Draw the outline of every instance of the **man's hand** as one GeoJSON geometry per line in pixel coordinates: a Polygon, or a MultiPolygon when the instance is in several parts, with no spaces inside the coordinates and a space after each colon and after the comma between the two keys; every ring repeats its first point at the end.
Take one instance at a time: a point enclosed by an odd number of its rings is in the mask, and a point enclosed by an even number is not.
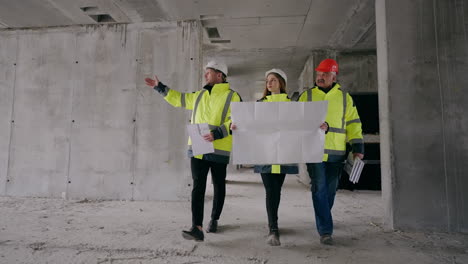
{"type": "Polygon", "coordinates": [[[325,123],[322,123],[320,127],[321,130],[325,132],[328,130],[328,125],[325,121],[325,123]]]}
{"type": "Polygon", "coordinates": [[[364,158],[364,154],[360,153],[353,153],[353,157],[355,158],[358,157],[362,160],[364,158]]]}
{"type": "Polygon", "coordinates": [[[156,79],[146,78],[145,79],[146,85],[147,85],[153,88],[156,86],[158,86],[159,82],[159,80],[157,76],[155,74],[154,78],[156,79]]]}
{"type": "Polygon", "coordinates": [[[203,135],[203,137],[206,141],[210,142],[214,141],[214,138],[213,133],[211,133],[203,135]]]}
{"type": "Polygon", "coordinates": [[[238,127],[233,123],[230,124],[230,129],[233,130],[234,130],[238,127]]]}

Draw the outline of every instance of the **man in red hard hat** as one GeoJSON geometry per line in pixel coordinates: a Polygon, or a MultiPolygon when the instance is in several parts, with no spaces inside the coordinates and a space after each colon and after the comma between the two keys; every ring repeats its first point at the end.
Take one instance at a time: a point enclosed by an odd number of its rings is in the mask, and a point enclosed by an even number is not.
{"type": "Polygon", "coordinates": [[[316,69],[316,82],[314,87],[303,92],[299,98],[300,102],[315,101],[328,101],[328,109],[326,119],[329,127],[325,137],[324,157],[322,163],[310,163],[306,164],[309,175],[311,179],[311,189],[317,229],[320,236],[320,243],[328,245],[332,245],[333,221],[331,212],[334,202],[336,191],[346,155],[346,142],[351,144],[354,157],[363,158],[364,148],[361,123],[357,110],[351,97],[337,82],[338,66],[337,62],[332,59],[325,59],[320,63],[316,69]]]}

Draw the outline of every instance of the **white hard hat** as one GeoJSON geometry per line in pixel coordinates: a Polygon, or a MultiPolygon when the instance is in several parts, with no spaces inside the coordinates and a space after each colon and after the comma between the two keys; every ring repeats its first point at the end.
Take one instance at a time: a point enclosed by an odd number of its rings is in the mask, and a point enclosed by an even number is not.
{"type": "Polygon", "coordinates": [[[271,73],[276,73],[280,75],[284,80],[287,84],[287,76],[284,71],[283,71],[280,69],[275,69],[275,68],[270,70],[265,73],[265,78],[271,73]]]}
{"type": "Polygon", "coordinates": [[[213,60],[211,61],[209,61],[205,67],[205,69],[210,68],[220,71],[226,75],[227,77],[228,73],[228,69],[226,64],[225,63],[213,60]]]}

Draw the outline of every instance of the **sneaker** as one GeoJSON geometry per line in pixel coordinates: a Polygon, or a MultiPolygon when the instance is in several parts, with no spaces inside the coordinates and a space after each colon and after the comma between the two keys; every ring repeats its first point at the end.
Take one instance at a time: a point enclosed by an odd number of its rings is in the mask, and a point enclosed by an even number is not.
{"type": "Polygon", "coordinates": [[[203,231],[201,231],[198,227],[194,226],[189,230],[188,231],[184,230],[182,231],[182,235],[184,239],[191,240],[200,241],[204,241],[204,236],[203,231]]]}
{"type": "Polygon", "coordinates": [[[279,237],[279,231],[277,230],[271,230],[267,238],[267,244],[271,246],[279,246],[281,245],[279,237]]]}
{"type": "Polygon", "coordinates": [[[217,231],[218,224],[217,220],[212,220],[209,222],[208,229],[206,231],[209,233],[216,233],[217,231]]]}
{"type": "Polygon", "coordinates": [[[328,234],[324,235],[323,234],[320,238],[320,243],[326,245],[333,245],[334,243],[332,236],[328,234]]]}

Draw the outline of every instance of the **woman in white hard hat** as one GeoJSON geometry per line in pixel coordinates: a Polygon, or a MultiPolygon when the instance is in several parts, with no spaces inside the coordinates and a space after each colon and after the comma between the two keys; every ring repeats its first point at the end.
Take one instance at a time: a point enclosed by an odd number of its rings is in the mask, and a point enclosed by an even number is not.
{"type": "MultiPolygon", "coordinates": [[[[285,164],[281,165],[257,165],[253,168],[255,173],[260,173],[266,192],[266,206],[268,218],[269,233],[267,239],[267,243],[272,246],[279,246],[280,244],[278,221],[278,210],[280,202],[281,192],[282,186],[284,182],[286,174],[298,174],[298,168],[297,164],[285,164]]],[[[281,69],[273,69],[265,72],[265,86],[262,98],[256,102],[287,102],[291,101],[286,92],[287,76],[281,69]]]]}

